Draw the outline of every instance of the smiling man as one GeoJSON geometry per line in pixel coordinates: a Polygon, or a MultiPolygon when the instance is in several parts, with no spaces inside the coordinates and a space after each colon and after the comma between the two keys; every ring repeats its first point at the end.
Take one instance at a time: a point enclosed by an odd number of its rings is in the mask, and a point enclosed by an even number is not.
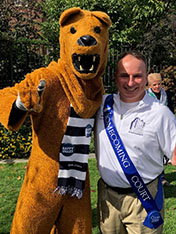
{"type": "Polygon", "coordinates": [[[145,88],[147,81],[147,74],[145,60],[141,60],[142,56],[141,58],[134,57],[133,55],[129,54],[124,57],[124,58],[120,60],[117,66],[117,71],[115,74],[115,79],[119,92],[121,101],[128,103],[136,102],[140,100],[144,97],[145,93],[145,88]]]}
{"type": "Polygon", "coordinates": [[[103,102],[97,114],[95,130],[95,145],[98,167],[101,177],[98,183],[98,204],[99,224],[100,232],[104,234],[130,234],[134,233],[143,234],[161,234],[163,229],[164,210],[163,207],[163,193],[161,181],[161,174],[163,170],[163,159],[164,155],[171,159],[173,165],[176,165],[176,119],[172,112],[165,106],[161,104],[158,100],[153,98],[144,90],[147,82],[147,68],[145,56],[137,52],[126,52],[120,56],[117,65],[117,69],[115,75],[115,80],[118,90],[118,94],[108,95],[104,95],[103,102]]]}

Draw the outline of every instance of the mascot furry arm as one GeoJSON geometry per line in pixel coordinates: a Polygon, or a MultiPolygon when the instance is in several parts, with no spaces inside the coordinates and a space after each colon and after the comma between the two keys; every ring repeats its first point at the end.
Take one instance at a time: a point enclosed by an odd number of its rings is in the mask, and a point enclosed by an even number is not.
{"type": "Polygon", "coordinates": [[[72,8],[64,11],[60,18],[60,59],[56,62],[51,62],[47,68],[42,68],[35,70],[31,73],[26,75],[25,79],[13,87],[6,88],[0,91],[0,120],[4,126],[12,130],[18,130],[23,123],[28,114],[31,118],[33,137],[32,149],[28,164],[24,181],[20,192],[12,225],[11,234],[46,234],[50,233],[69,234],[91,234],[91,215],[90,190],[88,169],[87,165],[91,132],[94,122],[93,117],[101,103],[103,92],[103,88],[101,77],[105,69],[107,59],[108,47],[108,29],[111,24],[110,18],[103,12],[92,12],[76,8],[72,8]]]}

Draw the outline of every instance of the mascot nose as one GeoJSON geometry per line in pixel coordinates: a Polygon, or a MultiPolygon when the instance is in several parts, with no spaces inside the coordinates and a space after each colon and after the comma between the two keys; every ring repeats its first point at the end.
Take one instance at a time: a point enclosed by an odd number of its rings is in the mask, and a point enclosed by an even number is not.
{"type": "Polygon", "coordinates": [[[95,38],[91,36],[87,35],[85,35],[81,37],[77,40],[78,45],[83,46],[92,46],[97,44],[97,42],[95,38]]]}

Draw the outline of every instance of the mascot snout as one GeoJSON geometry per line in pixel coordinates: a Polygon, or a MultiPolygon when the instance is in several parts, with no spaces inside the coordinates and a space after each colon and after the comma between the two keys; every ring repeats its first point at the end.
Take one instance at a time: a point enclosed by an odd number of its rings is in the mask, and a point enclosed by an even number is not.
{"type": "MultiPolygon", "coordinates": [[[[72,56],[72,62],[74,66],[75,69],[80,73],[86,73],[84,74],[92,73],[96,73],[100,61],[100,57],[98,54],[90,55],[82,54],[84,55],[74,53],[72,56]]],[[[78,46],[91,47],[97,44],[97,40],[93,37],[89,35],[83,35],[85,36],[81,36],[77,41],[78,46]]]]}
{"type": "Polygon", "coordinates": [[[97,44],[97,42],[95,38],[89,35],[85,35],[85,36],[80,37],[77,42],[79,44],[77,45],[84,46],[92,46],[97,44]]]}

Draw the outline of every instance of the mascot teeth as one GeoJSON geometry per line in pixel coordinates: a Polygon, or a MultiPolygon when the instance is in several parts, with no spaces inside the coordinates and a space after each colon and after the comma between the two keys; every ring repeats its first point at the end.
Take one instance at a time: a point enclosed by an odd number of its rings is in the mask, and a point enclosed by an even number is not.
{"type": "Polygon", "coordinates": [[[83,54],[82,55],[74,53],[72,56],[72,60],[74,67],[78,72],[83,73],[96,73],[97,69],[99,64],[100,58],[98,54],[93,55],[89,55],[83,54]]]}
{"type": "Polygon", "coordinates": [[[93,64],[92,66],[89,70],[89,71],[93,71],[94,67],[93,64]]]}

